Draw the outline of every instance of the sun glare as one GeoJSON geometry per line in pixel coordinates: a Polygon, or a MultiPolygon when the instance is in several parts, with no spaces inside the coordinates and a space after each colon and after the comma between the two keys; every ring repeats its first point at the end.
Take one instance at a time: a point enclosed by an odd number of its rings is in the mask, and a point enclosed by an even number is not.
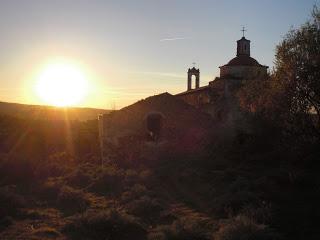
{"type": "Polygon", "coordinates": [[[57,106],[71,106],[76,104],[83,100],[87,92],[88,86],[87,81],[84,74],[79,67],[73,64],[66,62],[58,62],[56,63],[51,63],[46,66],[39,75],[37,84],[35,89],[38,96],[47,104],[57,106]]]}

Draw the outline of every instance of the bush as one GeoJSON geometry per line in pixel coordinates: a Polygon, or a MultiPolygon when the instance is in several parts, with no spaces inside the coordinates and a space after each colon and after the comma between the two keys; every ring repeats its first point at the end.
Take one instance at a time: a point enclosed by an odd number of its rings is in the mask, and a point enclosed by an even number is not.
{"type": "Polygon", "coordinates": [[[149,194],[149,192],[145,186],[140,184],[135,184],[130,190],[123,193],[122,192],[121,198],[121,202],[123,203],[127,203],[132,201],[141,197],[149,194]]]}
{"type": "Polygon", "coordinates": [[[152,175],[152,171],[148,169],[149,170],[143,170],[139,173],[139,177],[141,181],[147,181],[152,175]]]}
{"type": "Polygon", "coordinates": [[[196,217],[187,217],[189,218],[184,218],[176,220],[171,225],[159,226],[152,232],[148,236],[148,240],[208,240],[212,239],[213,226],[211,224],[206,218],[196,217]]]}
{"type": "Polygon", "coordinates": [[[25,206],[25,202],[23,197],[19,195],[15,192],[15,188],[12,186],[6,186],[0,188],[0,219],[2,219],[8,216],[16,216],[21,213],[20,212],[20,208],[24,207],[25,206]]]}
{"type": "Polygon", "coordinates": [[[41,239],[53,238],[57,238],[61,236],[61,233],[56,230],[55,228],[45,226],[34,230],[32,233],[33,236],[36,237],[41,237],[41,239]]]}
{"type": "Polygon", "coordinates": [[[8,216],[7,216],[3,218],[0,218],[0,231],[1,231],[9,226],[13,223],[13,221],[12,217],[8,216]]]}
{"type": "Polygon", "coordinates": [[[38,181],[39,180],[46,179],[50,177],[57,177],[62,176],[69,172],[70,170],[70,168],[63,164],[56,162],[43,162],[37,167],[35,171],[35,175],[38,181]]]}
{"type": "Polygon", "coordinates": [[[49,179],[49,180],[45,182],[39,187],[38,192],[40,199],[45,200],[49,202],[54,203],[56,200],[62,186],[62,182],[60,180],[56,179],[49,179]]]}
{"type": "Polygon", "coordinates": [[[251,219],[254,219],[257,223],[261,223],[264,224],[269,223],[272,219],[273,209],[272,211],[271,204],[264,202],[260,205],[262,206],[253,206],[249,205],[243,208],[240,212],[240,214],[246,216],[251,219]]]}
{"type": "Polygon", "coordinates": [[[158,221],[160,217],[161,212],[165,209],[164,208],[158,200],[154,198],[151,198],[147,196],[144,196],[140,198],[132,201],[126,205],[128,212],[142,219],[148,223],[154,223],[158,221]]]}
{"type": "Polygon", "coordinates": [[[91,191],[101,194],[116,195],[120,193],[124,188],[124,179],[125,175],[123,171],[114,166],[106,166],[102,168],[101,168],[99,173],[98,173],[96,178],[93,182],[88,188],[91,191]]]}
{"type": "Polygon", "coordinates": [[[142,176],[141,178],[140,172],[132,169],[127,169],[124,173],[124,182],[125,186],[132,186],[143,181],[142,176]]]}
{"type": "Polygon", "coordinates": [[[259,202],[259,200],[257,196],[253,193],[248,191],[242,191],[232,192],[230,191],[214,199],[213,204],[213,209],[216,214],[220,216],[224,216],[225,217],[229,215],[234,215],[238,213],[241,209],[250,204],[254,204],[259,202]]]}
{"type": "Polygon", "coordinates": [[[106,239],[129,240],[135,240],[133,239],[141,240],[146,239],[146,232],[144,228],[131,216],[125,213],[115,209],[96,212],[88,211],[81,215],[74,216],[71,220],[71,222],[64,227],[63,231],[73,239],[88,239],[97,240],[106,239]]]}
{"type": "Polygon", "coordinates": [[[65,152],[57,152],[48,156],[48,158],[39,165],[37,166],[36,173],[37,178],[41,180],[41,179],[45,179],[51,177],[55,177],[62,176],[69,172],[73,169],[75,165],[75,161],[70,155],[65,152]]]}
{"type": "Polygon", "coordinates": [[[252,220],[244,216],[240,215],[233,219],[229,223],[223,224],[219,230],[215,235],[215,240],[274,240],[279,239],[279,235],[266,226],[261,224],[258,224],[252,220]]]}
{"type": "Polygon", "coordinates": [[[0,178],[1,182],[7,184],[24,185],[24,186],[33,184],[35,177],[35,169],[36,163],[28,159],[23,156],[14,155],[9,158],[10,157],[6,157],[3,161],[3,159],[1,159],[0,166],[0,178]]]}
{"type": "Polygon", "coordinates": [[[72,214],[78,212],[82,212],[86,210],[90,204],[90,202],[88,198],[83,191],[79,190],[76,190],[70,187],[66,186],[65,186],[60,189],[60,193],[58,194],[57,201],[59,208],[63,210],[65,214],[72,214]]]}
{"type": "Polygon", "coordinates": [[[66,177],[66,180],[69,185],[79,187],[87,187],[92,181],[94,177],[95,173],[94,168],[96,166],[92,166],[88,164],[84,165],[82,165],[70,173],[70,175],[66,177]]]}

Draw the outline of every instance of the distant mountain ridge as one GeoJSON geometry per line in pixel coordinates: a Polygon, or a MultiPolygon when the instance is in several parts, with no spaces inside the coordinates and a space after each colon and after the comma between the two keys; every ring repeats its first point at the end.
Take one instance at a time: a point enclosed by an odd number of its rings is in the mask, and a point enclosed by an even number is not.
{"type": "Polygon", "coordinates": [[[76,120],[83,121],[97,119],[98,115],[110,112],[110,110],[102,109],[89,108],[73,107],[66,107],[66,108],[50,106],[38,105],[32,105],[15,103],[1,102],[0,100],[0,115],[6,115],[16,117],[29,119],[48,120],[62,120],[67,118],[70,120],[76,120]]]}

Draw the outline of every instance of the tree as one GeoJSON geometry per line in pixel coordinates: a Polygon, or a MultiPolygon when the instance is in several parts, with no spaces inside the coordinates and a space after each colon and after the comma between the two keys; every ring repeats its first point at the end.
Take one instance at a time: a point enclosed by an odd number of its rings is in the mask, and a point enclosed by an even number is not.
{"type": "Polygon", "coordinates": [[[275,67],[270,77],[266,80],[260,79],[249,81],[238,93],[240,106],[246,111],[256,114],[271,122],[275,125],[280,126],[283,130],[296,138],[298,136],[304,137],[309,140],[320,140],[320,13],[319,9],[315,6],[312,13],[312,19],[297,29],[290,30],[281,43],[276,48],[275,63],[275,67]]]}
{"type": "Polygon", "coordinates": [[[310,121],[312,128],[312,130],[319,138],[320,134],[320,23],[320,12],[316,5],[312,13],[312,19],[297,29],[290,30],[284,39],[276,48],[275,71],[273,75],[274,80],[279,83],[283,93],[283,99],[286,104],[287,117],[301,120],[305,123],[310,121]]]}

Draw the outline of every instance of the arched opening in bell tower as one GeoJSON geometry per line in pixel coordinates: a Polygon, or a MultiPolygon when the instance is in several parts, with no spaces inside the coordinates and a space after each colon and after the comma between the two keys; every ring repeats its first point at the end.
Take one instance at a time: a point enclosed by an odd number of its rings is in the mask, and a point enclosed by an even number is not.
{"type": "Polygon", "coordinates": [[[197,76],[193,75],[191,77],[191,89],[196,89],[196,77],[197,76]]]}
{"type": "Polygon", "coordinates": [[[197,70],[194,66],[193,68],[190,69],[189,67],[188,72],[188,83],[187,90],[190,90],[199,88],[200,84],[200,72],[198,68],[197,70]]]}

